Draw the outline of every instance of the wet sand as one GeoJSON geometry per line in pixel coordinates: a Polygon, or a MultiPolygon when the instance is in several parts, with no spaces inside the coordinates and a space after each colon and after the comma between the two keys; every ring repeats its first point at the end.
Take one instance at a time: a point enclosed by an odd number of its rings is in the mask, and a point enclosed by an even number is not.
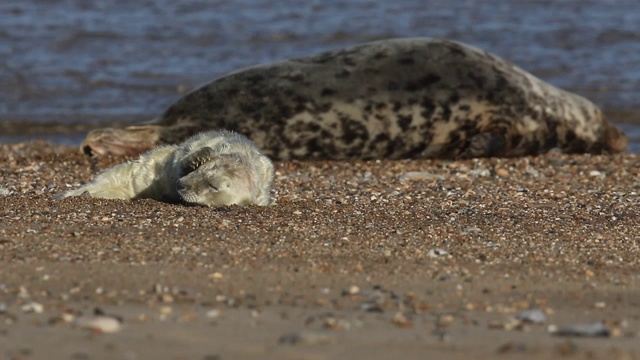
{"type": "Polygon", "coordinates": [[[0,146],[0,358],[17,359],[251,359],[265,359],[512,358],[584,358],[631,359],[640,357],[640,156],[630,154],[607,156],[549,154],[537,157],[459,161],[279,162],[274,190],[276,207],[228,207],[217,209],[167,204],[150,200],[129,202],[84,198],[54,200],[52,195],[90,179],[96,172],[125,158],[89,159],[72,147],[42,141],[0,146]],[[560,337],[549,332],[550,327],[602,321],[600,337],[560,337]],[[540,309],[546,318],[543,324],[526,324],[511,319],[526,309],[540,309]],[[118,327],[112,334],[87,325],[97,308],[101,320],[118,327]]]}

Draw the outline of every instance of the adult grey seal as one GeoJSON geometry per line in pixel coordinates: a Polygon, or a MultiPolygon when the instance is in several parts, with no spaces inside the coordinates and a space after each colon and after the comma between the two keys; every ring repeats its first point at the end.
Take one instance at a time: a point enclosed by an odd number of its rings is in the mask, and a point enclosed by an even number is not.
{"type": "Polygon", "coordinates": [[[448,40],[425,38],[408,38],[377,41],[307,57],[248,68],[219,78],[191,92],[169,107],[161,117],[147,124],[119,129],[99,129],[89,133],[81,148],[89,154],[127,154],[136,153],[162,143],[176,143],[194,133],[208,129],[226,128],[245,134],[269,157],[281,160],[297,159],[458,158],[493,156],[516,156],[542,153],[555,147],[565,152],[621,152],[627,147],[627,137],[606,120],[600,110],[587,99],[552,86],[510,63],[475,47],[448,40]]]}
{"type": "Polygon", "coordinates": [[[120,164],[104,171],[90,182],[77,188],[58,194],[57,199],[87,194],[95,198],[118,199],[129,200],[147,198],[171,202],[182,202],[207,206],[242,205],[254,204],[261,205],[271,205],[270,191],[274,177],[274,168],[272,162],[258,150],[254,143],[241,134],[227,131],[208,131],[196,135],[179,145],[168,145],[160,146],[142,155],[137,159],[120,164]]]}

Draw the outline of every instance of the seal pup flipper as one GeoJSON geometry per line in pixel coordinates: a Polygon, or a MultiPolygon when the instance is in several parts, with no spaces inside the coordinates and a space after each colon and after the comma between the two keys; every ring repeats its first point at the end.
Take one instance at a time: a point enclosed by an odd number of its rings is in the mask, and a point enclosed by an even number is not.
{"type": "Polygon", "coordinates": [[[180,164],[181,168],[181,173],[183,176],[188,174],[194,171],[203,164],[211,159],[216,156],[216,152],[213,148],[209,147],[205,147],[190,154],[182,160],[180,164]]]}
{"type": "Polygon", "coordinates": [[[137,155],[151,149],[158,144],[162,127],[157,125],[143,125],[141,126],[131,126],[123,129],[113,128],[107,128],[97,129],[89,132],[86,138],[80,146],[81,151],[88,155],[102,155],[106,154],[121,155],[137,155]]]}
{"type": "Polygon", "coordinates": [[[504,154],[507,148],[507,144],[504,135],[496,132],[485,132],[473,136],[470,138],[468,147],[461,153],[461,158],[474,158],[487,157],[500,156],[504,154]]]}

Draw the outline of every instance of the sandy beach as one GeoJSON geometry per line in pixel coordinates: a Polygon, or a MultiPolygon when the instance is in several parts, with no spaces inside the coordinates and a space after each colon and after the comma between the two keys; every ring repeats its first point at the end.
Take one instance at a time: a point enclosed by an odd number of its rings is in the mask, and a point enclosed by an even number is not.
{"type": "Polygon", "coordinates": [[[605,156],[549,154],[537,157],[443,161],[276,162],[277,174],[273,193],[278,205],[270,207],[192,207],[145,200],[130,202],[84,198],[53,200],[54,194],[87,181],[100,170],[125,160],[117,157],[94,160],[83,155],[74,147],[39,141],[0,146],[0,357],[10,359],[315,359],[532,358],[584,358],[629,359],[640,358],[640,156],[631,154],[605,156]],[[588,324],[586,329],[574,329],[580,336],[562,336],[566,326],[588,324]]]}
{"type": "Polygon", "coordinates": [[[621,0],[539,1],[267,1],[37,1],[7,0],[0,2],[0,217],[0,360],[189,359],[444,359],[581,358],[615,360],[640,359],[640,13],[637,2],[621,0]],[[88,181],[101,170],[127,159],[121,157],[91,159],[77,150],[89,129],[150,121],[191,89],[220,76],[250,66],[299,57],[379,39],[421,36],[450,39],[476,46],[513,63],[549,83],[588,98],[630,136],[629,154],[605,156],[548,154],[536,157],[447,161],[276,162],[275,207],[203,208],[144,200],[129,202],[81,198],[54,200],[55,194],[88,181]]]}

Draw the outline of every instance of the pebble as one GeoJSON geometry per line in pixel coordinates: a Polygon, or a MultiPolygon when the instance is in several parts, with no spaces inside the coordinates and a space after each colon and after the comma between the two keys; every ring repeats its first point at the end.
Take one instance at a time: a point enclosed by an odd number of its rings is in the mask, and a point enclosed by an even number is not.
{"type": "Polygon", "coordinates": [[[524,311],[516,315],[515,317],[518,321],[534,324],[543,324],[546,320],[546,316],[544,312],[538,309],[532,309],[530,310],[524,311]]]}
{"type": "Polygon", "coordinates": [[[1,186],[0,187],[0,196],[9,196],[12,192],[12,191],[1,186]]]}
{"type": "Polygon", "coordinates": [[[509,176],[509,171],[507,169],[503,168],[499,168],[495,170],[497,176],[501,177],[505,177],[509,176]]]}
{"type": "Polygon", "coordinates": [[[589,176],[592,177],[596,177],[602,179],[603,179],[607,176],[605,174],[601,172],[596,170],[593,170],[589,172],[589,176]]]}
{"type": "Polygon", "coordinates": [[[439,328],[449,327],[454,321],[454,316],[450,314],[442,314],[440,315],[439,315],[436,322],[436,326],[439,328]]]}
{"type": "Polygon", "coordinates": [[[527,167],[525,171],[525,173],[526,173],[532,176],[532,177],[536,178],[540,177],[540,173],[535,169],[531,167],[527,167]]]}
{"type": "Polygon", "coordinates": [[[500,354],[523,353],[526,352],[530,349],[529,348],[526,343],[518,342],[507,342],[499,347],[497,350],[497,353],[500,354]]]}
{"type": "Polygon", "coordinates": [[[400,328],[410,328],[414,325],[413,324],[402,312],[397,312],[394,316],[392,320],[393,324],[400,328]]]}
{"type": "Polygon", "coordinates": [[[68,313],[64,313],[51,317],[48,321],[49,325],[55,325],[61,323],[73,323],[75,319],[75,315],[68,313]]]}
{"type": "Polygon", "coordinates": [[[21,307],[22,311],[26,313],[34,313],[39,314],[43,312],[44,311],[44,307],[43,305],[36,302],[30,302],[26,304],[25,304],[21,307]]]}
{"type": "Polygon", "coordinates": [[[76,324],[79,328],[88,329],[100,333],[113,333],[118,332],[121,328],[121,322],[117,319],[113,317],[107,316],[88,316],[77,319],[76,324]]]}
{"type": "Polygon", "coordinates": [[[219,317],[220,315],[220,311],[217,309],[211,309],[206,312],[206,317],[209,319],[215,319],[219,317]]]}
{"type": "Polygon", "coordinates": [[[473,176],[482,177],[489,177],[491,173],[490,172],[488,169],[475,169],[468,172],[473,176]]]}
{"type": "Polygon", "coordinates": [[[529,329],[527,325],[529,323],[521,321],[517,319],[513,318],[509,318],[508,320],[504,321],[494,320],[489,323],[488,327],[491,329],[495,329],[511,331],[516,330],[524,331],[528,331],[529,329]]]}
{"type": "Polygon", "coordinates": [[[312,331],[306,330],[304,331],[296,332],[283,335],[279,338],[278,343],[282,344],[291,345],[305,345],[326,344],[331,342],[335,339],[331,334],[325,331],[312,331]]]}
{"type": "Polygon", "coordinates": [[[565,356],[569,356],[573,355],[577,352],[578,348],[576,344],[574,342],[570,341],[565,341],[556,345],[555,349],[559,354],[565,356]]]}
{"type": "Polygon", "coordinates": [[[360,288],[358,286],[354,285],[353,285],[348,289],[347,293],[351,295],[355,295],[360,293],[360,288]]]}
{"type": "Polygon", "coordinates": [[[564,336],[587,337],[609,337],[611,334],[611,330],[601,321],[597,321],[599,322],[576,324],[558,328],[556,325],[550,325],[547,330],[552,334],[556,336],[564,336]]]}
{"type": "Polygon", "coordinates": [[[324,320],[323,327],[327,329],[336,330],[347,330],[351,328],[351,322],[345,319],[342,319],[333,317],[329,317],[325,319],[324,320]]]}
{"type": "Polygon", "coordinates": [[[224,278],[224,275],[222,273],[218,272],[215,272],[208,275],[208,278],[215,280],[220,280],[224,278]]]}
{"type": "Polygon", "coordinates": [[[3,314],[7,312],[7,307],[5,303],[0,303],[0,314],[3,314]]]}
{"type": "Polygon", "coordinates": [[[406,173],[401,176],[401,180],[407,181],[427,181],[440,180],[442,181],[446,179],[443,175],[428,172],[420,171],[411,171],[406,173]]]}
{"type": "Polygon", "coordinates": [[[383,313],[384,309],[378,304],[377,303],[368,301],[369,302],[364,302],[359,305],[360,309],[366,312],[379,313],[383,313]]]}
{"type": "Polygon", "coordinates": [[[436,248],[434,249],[430,249],[428,253],[427,252],[427,256],[432,258],[445,256],[450,254],[449,253],[449,252],[445,250],[436,248]]]}

